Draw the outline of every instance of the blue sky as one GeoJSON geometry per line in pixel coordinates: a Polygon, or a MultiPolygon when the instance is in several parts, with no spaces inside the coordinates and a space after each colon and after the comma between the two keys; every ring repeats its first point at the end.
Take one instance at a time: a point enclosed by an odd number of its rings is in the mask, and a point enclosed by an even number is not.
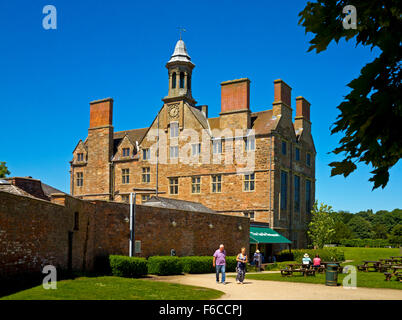
{"type": "Polygon", "coordinates": [[[302,95],[311,102],[312,129],[317,151],[316,186],[316,199],[331,205],[337,210],[348,210],[352,212],[369,209],[377,210],[401,207],[401,192],[402,168],[400,163],[392,169],[390,182],[385,189],[372,191],[372,185],[368,181],[371,169],[362,164],[357,171],[347,178],[330,176],[329,163],[339,158],[327,153],[337,146],[339,136],[330,136],[330,128],[338,114],[336,107],[350,90],[345,85],[358,75],[362,66],[374,59],[379,52],[356,46],[353,41],[330,45],[327,51],[318,54],[307,51],[311,35],[306,35],[303,28],[298,25],[298,14],[308,1],[255,1],[251,2],[231,0],[208,1],[99,1],[60,1],[1,1],[0,8],[0,64],[1,134],[0,161],[6,161],[13,176],[33,176],[64,191],[69,191],[69,165],[74,147],[80,139],[85,139],[89,123],[89,101],[112,96],[115,102],[114,125],[116,131],[149,126],[167,93],[167,72],[165,66],[178,39],[178,26],[184,26],[187,30],[183,37],[196,68],[193,74],[193,95],[200,104],[208,104],[210,116],[217,116],[220,110],[220,82],[243,77],[251,78],[251,102],[252,112],[271,108],[273,99],[273,80],[281,78],[291,86],[293,108],[296,96],[302,95]],[[57,30],[44,30],[42,26],[42,8],[50,3],[57,8],[57,30]]]}

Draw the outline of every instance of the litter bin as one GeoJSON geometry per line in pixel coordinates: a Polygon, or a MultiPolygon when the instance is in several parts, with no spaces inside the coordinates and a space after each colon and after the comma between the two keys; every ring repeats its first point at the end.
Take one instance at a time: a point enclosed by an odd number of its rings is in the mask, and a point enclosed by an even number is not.
{"type": "Polygon", "coordinates": [[[337,286],[338,272],[338,265],[336,264],[329,264],[327,265],[326,274],[326,285],[329,286],[337,286]]]}

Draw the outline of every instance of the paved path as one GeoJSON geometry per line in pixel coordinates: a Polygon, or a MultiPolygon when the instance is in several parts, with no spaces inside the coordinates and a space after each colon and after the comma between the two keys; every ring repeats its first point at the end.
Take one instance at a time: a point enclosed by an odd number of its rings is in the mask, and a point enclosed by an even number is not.
{"type": "Polygon", "coordinates": [[[225,300],[307,300],[311,299],[318,300],[383,300],[387,299],[392,300],[402,300],[402,290],[390,289],[363,288],[349,289],[345,289],[341,286],[337,287],[331,287],[319,284],[311,284],[288,282],[257,280],[247,280],[247,275],[244,285],[236,284],[235,279],[227,276],[228,284],[224,285],[215,283],[215,274],[200,274],[198,275],[191,275],[154,277],[153,280],[171,282],[182,284],[206,287],[219,290],[225,293],[220,299],[225,300]]]}

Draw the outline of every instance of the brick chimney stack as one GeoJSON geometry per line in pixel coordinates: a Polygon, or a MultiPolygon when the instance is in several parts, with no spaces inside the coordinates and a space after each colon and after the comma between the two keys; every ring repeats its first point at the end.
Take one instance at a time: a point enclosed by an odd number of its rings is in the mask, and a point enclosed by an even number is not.
{"type": "Polygon", "coordinates": [[[288,85],[281,79],[274,80],[274,93],[273,112],[273,116],[277,116],[281,115],[281,117],[285,117],[291,120],[292,119],[291,96],[291,92],[292,88],[288,85]]]}
{"type": "Polygon", "coordinates": [[[238,129],[248,129],[250,125],[250,80],[247,78],[226,81],[221,83],[221,114],[220,112],[221,120],[221,128],[238,129]]]}
{"type": "Polygon", "coordinates": [[[93,128],[107,126],[112,126],[113,114],[113,98],[105,98],[107,99],[98,100],[90,102],[90,128],[93,128]]]}
{"type": "Polygon", "coordinates": [[[296,98],[296,115],[294,124],[295,130],[302,129],[311,132],[310,111],[310,104],[304,97],[300,96],[296,98]]]}
{"type": "Polygon", "coordinates": [[[113,153],[113,142],[114,130],[112,125],[113,115],[113,99],[109,98],[90,102],[90,126],[88,130],[88,160],[85,175],[83,178],[83,194],[98,194],[104,196],[109,195],[111,200],[111,168],[110,164],[113,153]],[[102,175],[102,179],[98,178],[102,175]]]}

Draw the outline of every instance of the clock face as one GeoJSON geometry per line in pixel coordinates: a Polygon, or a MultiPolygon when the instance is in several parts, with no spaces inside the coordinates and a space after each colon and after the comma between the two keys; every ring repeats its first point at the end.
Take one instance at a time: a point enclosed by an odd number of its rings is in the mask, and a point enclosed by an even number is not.
{"type": "Polygon", "coordinates": [[[179,106],[177,105],[173,105],[171,106],[170,107],[169,114],[171,118],[176,118],[178,116],[179,112],[179,106]]]}

